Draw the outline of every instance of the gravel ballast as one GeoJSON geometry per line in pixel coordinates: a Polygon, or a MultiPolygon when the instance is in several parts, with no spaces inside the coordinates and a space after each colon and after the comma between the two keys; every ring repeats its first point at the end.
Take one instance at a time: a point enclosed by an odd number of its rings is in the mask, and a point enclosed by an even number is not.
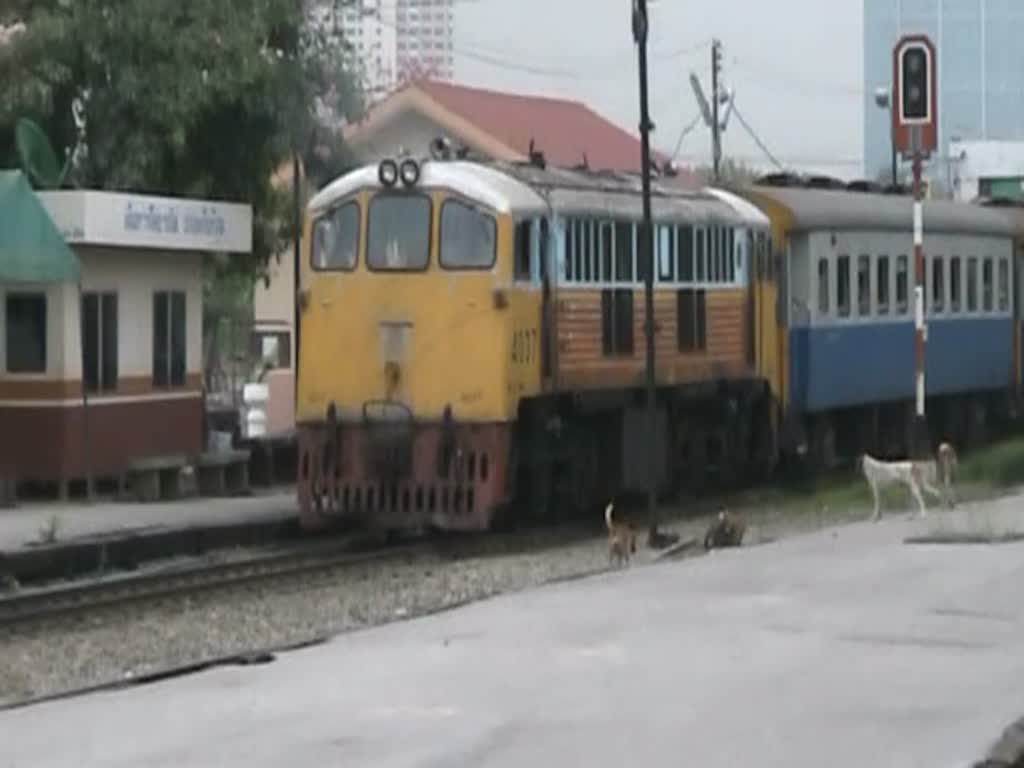
{"type": "MultiPolygon", "coordinates": [[[[526,534],[498,535],[459,560],[431,551],[348,566],[329,577],[321,574],[216,590],[99,610],[76,618],[41,623],[8,632],[0,642],[0,705],[138,677],[169,667],[259,649],[290,646],[322,636],[416,616],[501,593],[535,587],[551,581],[596,573],[608,569],[606,539],[596,531],[591,535],[536,531],[526,534]]],[[[817,528],[851,518],[851,514],[792,518],[777,515],[748,530],[748,543],[817,528]]],[[[683,537],[702,536],[707,519],[670,526],[683,537]]],[[[657,553],[643,547],[641,534],[633,568],[652,562],[657,553]]]]}

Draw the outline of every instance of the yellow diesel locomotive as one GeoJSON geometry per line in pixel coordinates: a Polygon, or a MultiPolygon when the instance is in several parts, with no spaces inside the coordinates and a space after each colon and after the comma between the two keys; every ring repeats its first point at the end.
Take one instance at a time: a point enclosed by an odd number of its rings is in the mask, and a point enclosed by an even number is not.
{"type": "Polygon", "coordinates": [[[641,212],[640,178],[634,175],[548,167],[539,154],[524,163],[402,157],[353,170],[329,184],[307,204],[299,300],[302,345],[298,362],[299,502],[303,526],[314,529],[348,517],[384,529],[431,528],[485,530],[505,513],[552,516],[645,486],[644,447],[649,439],[657,444],[659,486],[666,491],[704,483],[716,474],[725,482],[771,470],[778,413],[772,391],[777,357],[774,323],[775,303],[767,219],[755,207],[724,191],[692,191],[665,177],[653,181],[658,434],[646,435],[644,415],[644,260],[638,259],[641,212]]]}

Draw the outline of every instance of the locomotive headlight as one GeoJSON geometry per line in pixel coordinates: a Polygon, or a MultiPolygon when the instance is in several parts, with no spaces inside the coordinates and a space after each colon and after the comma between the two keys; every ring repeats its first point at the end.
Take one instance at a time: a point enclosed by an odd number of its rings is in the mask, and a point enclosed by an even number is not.
{"type": "Polygon", "coordinates": [[[418,164],[412,159],[406,159],[401,164],[400,169],[400,173],[402,181],[407,187],[412,187],[417,183],[420,177],[420,169],[418,164]]]}
{"type": "Polygon", "coordinates": [[[378,169],[378,177],[381,184],[386,187],[390,187],[394,186],[398,179],[399,173],[399,169],[397,163],[391,159],[385,159],[380,162],[378,169]]]}

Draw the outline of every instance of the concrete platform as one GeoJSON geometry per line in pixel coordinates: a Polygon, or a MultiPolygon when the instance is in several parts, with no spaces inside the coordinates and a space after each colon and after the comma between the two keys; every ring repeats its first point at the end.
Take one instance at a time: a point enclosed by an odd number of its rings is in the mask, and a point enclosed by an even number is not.
{"type": "Polygon", "coordinates": [[[199,498],[170,502],[143,503],[129,502],[98,502],[93,504],[61,503],[25,503],[13,509],[0,510],[0,552],[12,552],[32,546],[39,542],[41,532],[55,515],[58,521],[57,543],[67,543],[88,538],[211,525],[239,524],[297,517],[297,505],[294,490],[277,490],[269,493],[240,498],[199,498]]]}
{"type": "Polygon", "coordinates": [[[1024,576],[1024,544],[966,547],[905,545],[903,537],[928,527],[900,516],[693,560],[643,567],[495,599],[435,616],[342,636],[327,645],[281,655],[271,665],[221,669],[165,682],[6,712],[0,719],[6,764],[21,766],[236,766],[329,765],[389,767],[422,766],[831,766],[967,766],[982,757],[1024,707],[1024,613],[1018,590],[1024,576]]]}

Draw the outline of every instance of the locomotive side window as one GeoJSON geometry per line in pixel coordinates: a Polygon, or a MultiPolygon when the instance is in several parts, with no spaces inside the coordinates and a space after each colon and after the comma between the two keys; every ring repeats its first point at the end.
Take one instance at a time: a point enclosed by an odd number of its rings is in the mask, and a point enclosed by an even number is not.
{"type": "Polygon", "coordinates": [[[889,314],[890,299],[890,267],[888,255],[879,255],[876,266],[876,296],[877,310],[880,316],[889,314]]]}
{"type": "Polygon", "coordinates": [[[694,279],[694,231],[692,227],[682,226],[676,229],[676,239],[678,244],[677,253],[677,273],[679,281],[690,284],[694,279]]]}
{"type": "Polygon", "coordinates": [[[992,258],[986,257],[982,262],[982,309],[986,312],[991,312],[993,308],[994,288],[993,282],[994,278],[993,263],[992,258]]]}
{"type": "Polygon", "coordinates": [[[600,247],[601,269],[599,279],[604,282],[612,282],[613,278],[613,227],[611,223],[606,221],[600,224],[600,247]]]}
{"type": "Polygon", "coordinates": [[[962,304],[961,293],[962,280],[961,279],[961,258],[958,256],[952,256],[950,263],[950,311],[956,313],[960,312],[962,304]]]}
{"type": "Polygon", "coordinates": [[[573,267],[573,255],[577,247],[577,242],[575,220],[570,219],[565,222],[565,242],[564,265],[564,278],[566,282],[573,282],[575,273],[573,267]]]}
{"type": "Polygon", "coordinates": [[[850,300],[850,257],[847,255],[840,255],[837,260],[837,310],[840,317],[848,317],[851,309],[850,300]]]}
{"type": "Polygon", "coordinates": [[[870,256],[865,254],[858,256],[857,271],[857,297],[858,315],[862,317],[870,315],[871,305],[870,274],[870,256]]]}
{"type": "Polygon", "coordinates": [[[425,195],[391,194],[384,193],[376,195],[370,203],[368,212],[367,263],[372,270],[425,270],[429,261],[431,225],[431,199],[425,195]]]}
{"type": "MultiPolygon", "coordinates": [[[[442,267],[460,269],[487,269],[494,265],[496,257],[497,227],[495,217],[475,207],[455,199],[448,199],[442,204],[440,230],[440,262],[442,267]]],[[[529,237],[526,237],[527,246],[529,250],[529,237]]]]}
{"type": "Polygon", "coordinates": [[[706,260],[707,230],[702,228],[696,231],[696,282],[701,283],[706,281],[706,260]]]}
{"type": "Polygon", "coordinates": [[[513,276],[516,281],[530,282],[532,275],[531,252],[531,220],[516,222],[514,234],[514,265],[513,276]]]}
{"type": "Polygon", "coordinates": [[[631,283],[634,279],[633,258],[633,225],[628,222],[615,222],[615,281],[631,283]]]}
{"type": "Polygon", "coordinates": [[[944,260],[942,256],[936,256],[933,261],[932,272],[932,307],[934,313],[942,313],[944,310],[945,288],[944,269],[944,260]]]}
{"type": "Polygon", "coordinates": [[[349,202],[317,219],[313,227],[312,246],[310,257],[311,267],[315,270],[353,270],[356,265],[359,240],[359,205],[354,202],[349,202]]]}
{"type": "Polygon", "coordinates": [[[897,256],[896,275],[896,314],[906,314],[908,309],[908,257],[904,255],[897,256]]]}
{"type": "Polygon", "coordinates": [[[977,257],[968,257],[967,262],[967,276],[966,285],[967,289],[966,312],[972,312],[977,311],[977,257]]]}
{"type": "Polygon", "coordinates": [[[656,238],[658,269],[658,281],[663,282],[672,282],[675,278],[675,264],[676,260],[674,251],[675,229],[671,227],[658,226],[656,238]]]}
{"type": "Polygon", "coordinates": [[[1009,260],[1001,257],[998,262],[998,308],[1000,312],[1008,311],[1009,307],[1009,260]]]}
{"type": "Polygon", "coordinates": [[[820,315],[824,316],[829,314],[830,308],[829,261],[825,258],[820,258],[818,262],[818,310],[820,315]]]}

